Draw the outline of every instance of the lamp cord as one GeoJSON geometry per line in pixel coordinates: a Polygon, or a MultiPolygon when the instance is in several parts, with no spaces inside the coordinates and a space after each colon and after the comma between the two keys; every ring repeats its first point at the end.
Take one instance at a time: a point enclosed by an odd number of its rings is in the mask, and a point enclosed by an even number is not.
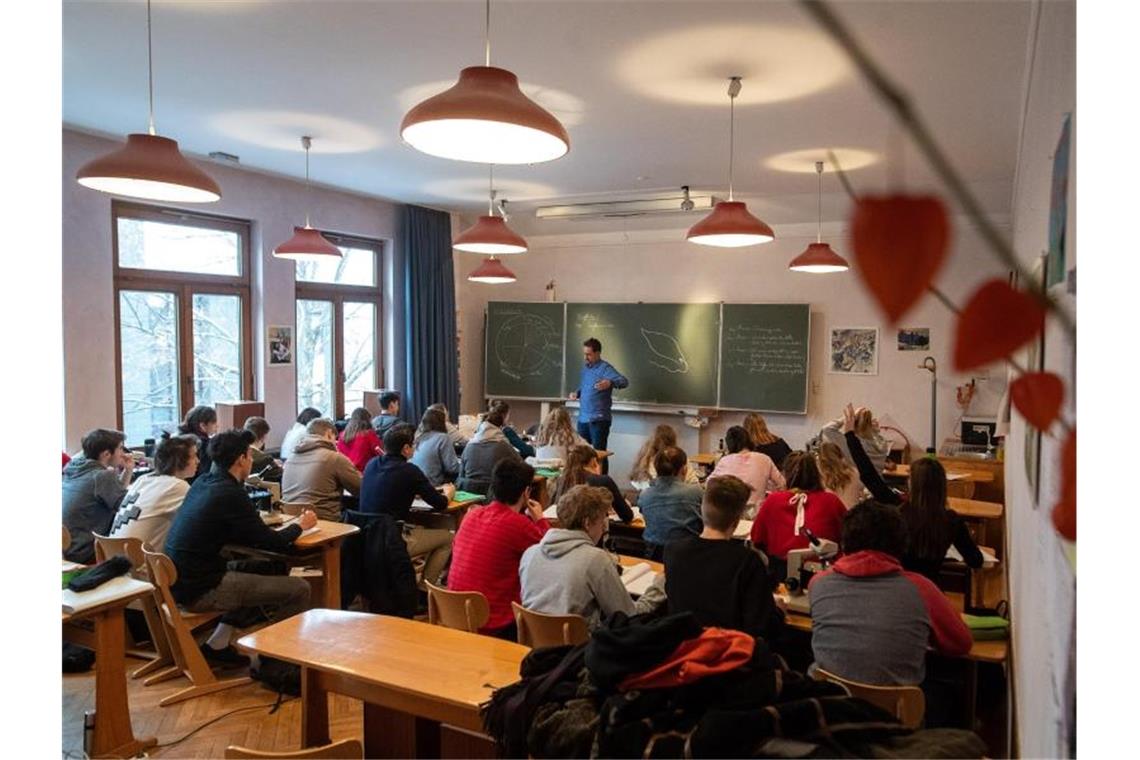
{"type": "Polygon", "coordinates": [[[734,130],[734,106],[735,96],[730,92],[730,144],[729,167],[729,202],[733,201],[733,186],[734,130]]]}
{"type": "Polygon", "coordinates": [[[489,164],[489,193],[488,212],[488,216],[494,216],[493,203],[494,199],[493,178],[493,164],[489,164]]]}
{"type": "Polygon", "coordinates": [[[823,162],[819,161],[815,163],[818,181],[817,186],[817,244],[821,243],[822,205],[822,184],[823,162]]]}
{"type": "Polygon", "coordinates": [[[154,114],[153,73],[152,37],[151,28],[151,0],[147,0],[147,13],[148,63],[148,101],[149,105],[148,128],[150,136],[156,136],[154,114]]]}
{"type": "Polygon", "coordinates": [[[485,7],[485,66],[490,67],[490,0],[486,0],[485,7]]]}
{"type": "Polygon", "coordinates": [[[305,153],[305,177],[306,181],[305,186],[306,228],[311,227],[310,220],[311,193],[310,186],[310,170],[309,159],[311,144],[311,136],[302,136],[301,140],[305,153]]]}

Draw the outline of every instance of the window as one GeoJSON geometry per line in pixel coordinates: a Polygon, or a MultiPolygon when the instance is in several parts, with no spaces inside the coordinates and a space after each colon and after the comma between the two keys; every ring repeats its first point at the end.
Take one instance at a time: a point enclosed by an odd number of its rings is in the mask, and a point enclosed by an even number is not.
{"type": "Polygon", "coordinates": [[[131,445],[137,445],[177,423],[191,406],[247,398],[252,391],[249,295],[249,224],[243,221],[114,201],[112,205],[118,380],[119,424],[131,445]]]}
{"type": "Polygon", "coordinates": [[[381,243],[324,233],[345,254],[339,261],[298,261],[296,265],[297,395],[298,409],[310,406],[333,418],[347,416],[355,408],[363,405],[363,392],[377,388],[381,377],[380,366],[381,345],[379,319],[381,296],[379,281],[381,243]]]}

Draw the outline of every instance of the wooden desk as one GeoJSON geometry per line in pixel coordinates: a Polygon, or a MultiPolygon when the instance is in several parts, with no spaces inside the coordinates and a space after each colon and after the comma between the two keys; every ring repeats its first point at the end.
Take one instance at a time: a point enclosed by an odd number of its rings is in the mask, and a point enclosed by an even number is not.
{"type": "Polygon", "coordinates": [[[254,556],[265,556],[295,564],[304,556],[316,556],[322,573],[321,577],[306,578],[314,588],[313,603],[331,609],[341,609],[340,577],[341,565],[341,547],[345,538],[359,532],[359,528],[353,524],[318,519],[316,531],[298,538],[293,544],[296,554],[280,554],[255,547],[237,546],[227,546],[223,548],[254,556]]]}
{"type": "Polygon", "coordinates": [[[665,569],[663,563],[650,560],[646,558],[618,554],[619,563],[624,567],[630,567],[642,563],[649,565],[652,571],[659,574],[665,574],[665,569]]]}
{"type": "MultiPolygon", "coordinates": [[[[951,465],[945,467],[948,476],[951,475],[960,476],[955,479],[978,483],[994,483],[995,477],[992,472],[983,470],[972,470],[960,469],[951,465]]],[[[909,479],[910,466],[906,464],[901,464],[891,471],[883,471],[884,478],[896,478],[909,479]]]]}
{"type": "Polygon", "coordinates": [[[62,613],[63,639],[95,650],[95,723],[91,751],[92,757],[133,757],[158,744],[155,737],[136,738],[133,733],[127,694],[125,663],[125,626],[123,609],[131,602],[153,592],[153,586],[131,595],[73,614],[62,613]],[[85,619],[94,621],[94,634],[68,624],[85,619]]]}
{"type": "Polygon", "coordinates": [[[451,500],[445,510],[439,511],[433,511],[421,509],[410,509],[407,522],[430,528],[438,528],[457,531],[468,510],[487,502],[485,495],[481,499],[462,502],[451,500]]]}
{"type": "Polygon", "coordinates": [[[996,519],[1001,517],[1003,513],[1003,505],[998,503],[952,497],[947,497],[948,506],[963,517],[982,519],[996,519]]]}
{"type": "Polygon", "coordinates": [[[492,690],[519,680],[519,665],[530,649],[516,643],[401,618],[345,611],[312,609],[243,637],[236,643],[240,648],[292,662],[302,667],[302,746],[311,747],[329,742],[329,691],[362,699],[365,757],[440,757],[441,723],[482,734],[481,705],[489,700],[492,690]]]}
{"type": "Polygon", "coordinates": [[[692,463],[707,467],[713,467],[716,463],[718,454],[713,453],[698,453],[689,457],[688,461],[692,463]]]}

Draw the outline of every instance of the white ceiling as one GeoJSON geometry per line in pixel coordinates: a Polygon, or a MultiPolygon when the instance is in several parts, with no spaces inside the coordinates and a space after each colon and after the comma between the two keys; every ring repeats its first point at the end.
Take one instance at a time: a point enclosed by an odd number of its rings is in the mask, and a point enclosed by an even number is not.
{"type": "MultiPolygon", "coordinates": [[[[540,224],[523,211],[555,200],[629,197],[688,184],[695,190],[723,192],[727,183],[728,76],[745,77],[736,110],[736,187],[773,224],[815,220],[815,177],[770,167],[768,162],[787,152],[808,151],[797,163],[808,170],[825,147],[865,150],[876,162],[851,174],[861,189],[886,188],[888,163],[909,189],[935,186],[916,152],[904,147],[887,114],[835,47],[793,2],[492,2],[492,63],[515,71],[526,91],[564,120],[573,144],[566,158],[540,165],[496,168],[496,185],[515,213],[511,222],[525,232],[540,224]],[[903,156],[886,163],[884,153],[903,156]]],[[[400,142],[398,125],[407,107],[453,83],[461,67],[483,63],[483,2],[307,2],[155,0],[153,11],[156,117],[158,133],[179,140],[184,150],[203,155],[215,150],[239,155],[243,166],[303,178],[302,134],[313,135],[312,174],[315,182],[402,201],[470,212],[486,203],[487,167],[424,156],[400,142]]],[[[991,212],[1007,212],[1016,154],[1030,4],[1021,1],[839,2],[833,4],[877,59],[911,94],[939,140],[991,212]]],[[[68,126],[119,136],[146,129],[146,4],[140,0],[65,0],[63,8],[63,115],[68,126]]],[[[836,219],[846,204],[832,178],[824,216],[836,219]]]]}

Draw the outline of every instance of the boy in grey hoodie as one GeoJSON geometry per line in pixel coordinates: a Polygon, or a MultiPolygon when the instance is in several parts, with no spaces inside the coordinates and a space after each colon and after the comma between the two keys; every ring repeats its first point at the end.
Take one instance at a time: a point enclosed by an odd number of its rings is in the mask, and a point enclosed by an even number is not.
{"type": "Polygon", "coordinates": [[[521,603],[527,609],[548,614],[576,614],[585,617],[590,631],[600,626],[607,617],[618,611],[631,615],[652,611],[665,602],[664,579],[660,574],[647,591],[635,602],[623,585],[612,557],[596,545],[605,532],[612,498],[607,489],[579,484],[566,492],[558,502],[557,513],[561,528],[549,530],[540,542],[525,551],[520,561],[521,603]]]}
{"type": "Polygon", "coordinates": [[[464,448],[460,464],[460,472],[456,484],[459,490],[485,495],[489,494],[493,471],[496,464],[504,459],[521,461],[521,457],[508,440],[502,429],[506,417],[500,408],[496,408],[489,413],[472,438],[464,448]]]}
{"type": "Polygon", "coordinates": [[[96,428],[82,438],[83,454],[71,460],[62,472],[63,523],[71,535],[71,544],[63,554],[67,560],[84,564],[94,563],[95,555],[93,533],[106,534],[131,481],[135,461],[124,445],[125,435],[118,431],[96,428]]]}
{"type": "Polygon", "coordinates": [[[326,418],[318,418],[308,422],[307,433],[297,444],[293,455],[285,461],[282,479],[282,501],[309,504],[320,519],[336,521],[341,520],[341,497],[344,490],[354,495],[359,495],[361,486],[361,474],[347,457],[336,450],[336,429],[334,424],[326,418]]]}

